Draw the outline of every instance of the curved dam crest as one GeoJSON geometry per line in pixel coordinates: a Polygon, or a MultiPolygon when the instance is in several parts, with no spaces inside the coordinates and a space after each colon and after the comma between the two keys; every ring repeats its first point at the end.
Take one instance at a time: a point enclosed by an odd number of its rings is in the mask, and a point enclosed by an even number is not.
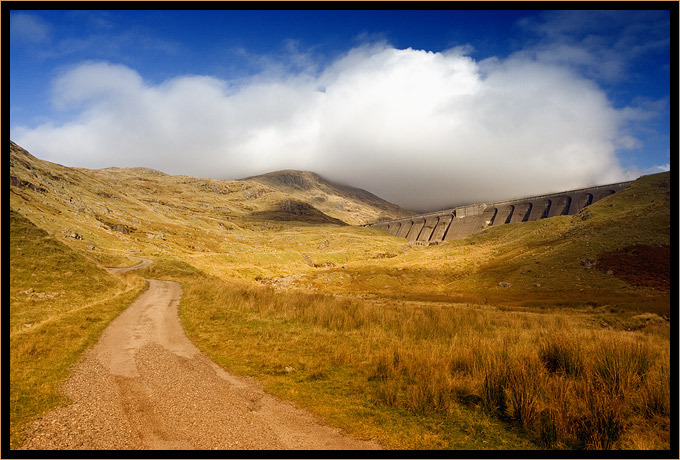
{"type": "Polygon", "coordinates": [[[488,227],[511,223],[532,221],[555,216],[576,214],[587,206],[619,191],[630,185],[632,181],[618,183],[525,198],[515,200],[467,205],[445,210],[399,219],[374,223],[369,226],[384,230],[391,235],[406,238],[410,243],[427,245],[469,236],[488,227]]]}

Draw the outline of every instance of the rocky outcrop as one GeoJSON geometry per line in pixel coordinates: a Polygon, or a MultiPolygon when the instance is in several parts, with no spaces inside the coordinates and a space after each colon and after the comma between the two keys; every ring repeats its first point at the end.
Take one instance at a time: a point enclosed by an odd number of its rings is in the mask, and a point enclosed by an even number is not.
{"type": "Polygon", "coordinates": [[[46,188],[36,185],[28,181],[22,180],[14,176],[10,176],[10,185],[20,188],[28,188],[37,192],[44,194],[48,192],[46,188]]]}
{"type": "Polygon", "coordinates": [[[136,229],[121,223],[116,223],[108,221],[104,219],[99,216],[95,216],[96,219],[107,227],[111,230],[125,234],[133,233],[136,229]]]}

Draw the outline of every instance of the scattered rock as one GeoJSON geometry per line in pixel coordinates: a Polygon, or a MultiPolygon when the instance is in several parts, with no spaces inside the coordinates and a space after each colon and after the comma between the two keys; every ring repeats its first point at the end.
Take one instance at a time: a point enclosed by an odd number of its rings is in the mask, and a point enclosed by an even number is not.
{"type": "Polygon", "coordinates": [[[108,225],[110,229],[124,234],[129,234],[131,230],[130,228],[122,224],[116,224],[112,225],[108,225]]]}
{"type": "Polygon", "coordinates": [[[586,259],[582,259],[580,263],[583,266],[587,269],[591,269],[594,264],[595,266],[596,261],[595,259],[589,258],[584,258],[586,259]]]}
{"type": "Polygon", "coordinates": [[[111,199],[119,199],[119,197],[111,193],[109,193],[105,191],[99,191],[95,193],[102,198],[111,199]]]}
{"type": "Polygon", "coordinates": [[[46,188],[38,186],[27,181],[18,178],[14,176],[10,176],[10,185],[20,188],[28,188],[37,192],[44,194],[48,192],[46,188]]]}
{"type": "Polygon", "coordinates": [[[107,227],[111,230],[119,232],[124,234],[128,234],[133,232],[137,229],[125,225],[120,223],[113,223],[103,219],[99,216],[95,215],[95,218],[101,223],[107,227]]]}
{"type": "Polygon", "coordinates": [[[20,291],[20,293],[26,295],[30,297],[36,297],[40,299],[51,299],[56,297],[60,297],[62,294],[58,292],[47,293],[43,292],[36,292],[33,287],[23,291],[20,291]]]}
{"type": "Polygon", "coordinates": [[[313,267],[318,268],[331,268],[337,266],[332,262],[329,261],[318,264],[314,263],[313,266],[313,267]]]}

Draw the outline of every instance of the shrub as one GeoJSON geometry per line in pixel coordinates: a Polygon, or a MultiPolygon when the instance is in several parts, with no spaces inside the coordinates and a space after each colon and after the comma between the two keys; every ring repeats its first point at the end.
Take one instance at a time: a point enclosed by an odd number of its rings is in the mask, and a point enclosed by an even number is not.
{"type": "Polygon", "coordinates": [[[543,443],[546,448],[551,449],[557,447],[558,443],[558,433],[557,410],[550,408],[541,411],[539,420],[540,424],[540,436],[543,443]]]}
{"type": "Polygon", "coordinates": [[[669,369],[664,363],[658,367],[654,373],[649,375],[640,389],[638,405],[638,409],[644,417],[652,418],[656,416],[670,416],[670,380],[669,369]]]}

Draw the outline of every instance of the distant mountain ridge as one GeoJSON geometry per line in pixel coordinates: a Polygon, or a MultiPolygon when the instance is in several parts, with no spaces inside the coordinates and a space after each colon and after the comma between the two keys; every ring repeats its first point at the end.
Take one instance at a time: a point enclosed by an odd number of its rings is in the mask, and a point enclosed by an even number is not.
{"type": "Polygon", "coordinates": [[[390,215],[405,217],[415,213],[388,202],[363,189],[332,182],[313,172],[293,170],[281,170],[265,174],[248,177],[242,180],[256,182],[304,201],[311,200],[313,206],[327,215],[344,221],[352,225],[359,225],[388,219],[390,215]]]}
{"type": "Polygon", "coordinates": [[[127,168],[114,167],[99,169],[72,168],[40,159],[10,140],[10,175],[12,202],[20,197],[26,202],[34,202],[42,207],[48,206],[51,214],[63,214],[65,209],[74,208],[82,220],[98,225],[105,221],[110,228],[136,228],[139,215],[151,207],[158,215],[158,221],[184,221],[192,213],[231,223],[269,220],[274,221],[297,221],[309,224],[360,225],[402,217],[412,214],[364,190],[332,183],[311,172],[286,170],[254,177],[250,179],[226,181],[167,174],[157,170],[143,167],[127,168]],[[42,195],[40,204],[24,193],[25,189],[42,195]]]}

